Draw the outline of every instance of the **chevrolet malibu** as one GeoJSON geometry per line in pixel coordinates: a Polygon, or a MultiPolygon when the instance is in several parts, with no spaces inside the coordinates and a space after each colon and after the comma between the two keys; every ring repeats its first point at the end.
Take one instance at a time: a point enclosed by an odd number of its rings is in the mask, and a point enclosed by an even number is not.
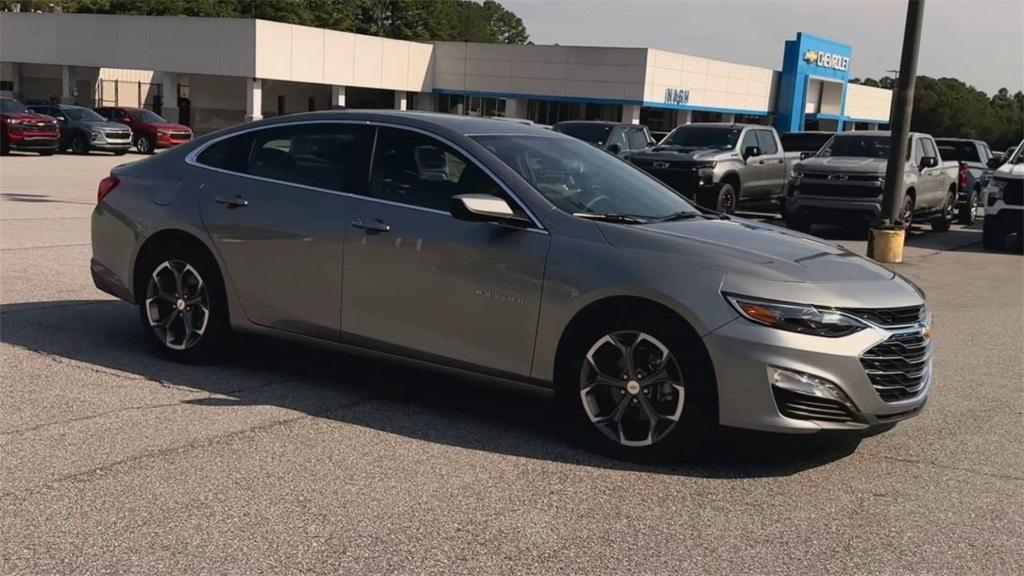
{"type": "Polygon", "coordinates": [[[210,362],[232,333],[247,332],[322,343],[461,372],[551,388],[591,444],[619,458],[653,462],[692,455],[722,426],[788,433],[882,430],[921,411],[931,386],[930,316],[921,291],[895,273],[837,246],[800,233],[702,210],[638,169],[577,139],[526,125],[427,113],[341,111],[278,117],[209,135],[145,160],[118,167],[100,182],[92,223],[92,276],[97,287],[137,306],[142,327],[157,349],[184,362],[210,362]]]}

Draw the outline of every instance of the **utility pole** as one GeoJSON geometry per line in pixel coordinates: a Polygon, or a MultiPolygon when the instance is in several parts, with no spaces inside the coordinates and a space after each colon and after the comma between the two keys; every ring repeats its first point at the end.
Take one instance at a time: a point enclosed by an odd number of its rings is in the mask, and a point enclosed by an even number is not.
{"type": "Polygon", "coordinates": [[[885,179],[880,219],[871,230],[868,248],[868,256],[884,263],[898,263],[902,261],[902,254],[905,237],[904,222],[900,222],[900,210],[903,200],[903,180],[909,143],[909,133],[923,15],[925,0],[909,0],[904,34],[901,60],[896,87],[894,113],[891,122],[891,144],[885,179]]]}

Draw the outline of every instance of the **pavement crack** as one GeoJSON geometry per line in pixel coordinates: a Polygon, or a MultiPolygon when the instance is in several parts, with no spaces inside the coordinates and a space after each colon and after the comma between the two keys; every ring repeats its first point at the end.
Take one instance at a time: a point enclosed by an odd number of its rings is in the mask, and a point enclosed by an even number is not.
{"type": "Polygon", "coordinates": [[[893,456],[880,455],[877,457],[887,460],[911,464],[915,464],[933,467],[946,470],[957,471],[1000,479],[1020,482],[1024,482],[1024,477],[1001,473],[983,471],[967,467],[942,464],[926,460],[899,457],[893,456]]]}
{"type": "Polygon", "coordinates": [[[148,460],[154,460],[177,454],[184,454],[189,452],[247,436],[255,433],[286,426],[299,421],[322,417],[341,410],[376,401],[378,398],[364,398],[316,412],[305,413],[295,417],[274,421],[248,428],[197,440],[181,445],[135,454],[122,459],[89,469],[64,475],[24,490],[0,492],[0,499],[21,498],[41,493],[47,489],[60,484],[68,483],[87,482],[128,465],[148,460]]]}

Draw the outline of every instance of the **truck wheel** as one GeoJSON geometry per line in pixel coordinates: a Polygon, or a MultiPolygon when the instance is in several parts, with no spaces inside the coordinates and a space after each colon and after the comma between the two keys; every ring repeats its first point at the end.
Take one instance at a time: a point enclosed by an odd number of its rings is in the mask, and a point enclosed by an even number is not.
{"type": "Polygon", "coordinates": [[[805,233],[810,233],[812,224],[806,214],[802,213],[785,214],[785,222],[790,229],[805,233]]]}
{"type": "Polygon", "coordinates": [[[144,134],[139,136],[136,141],[136,147],[140,153],[147,154],[153,154],[155,149],[153,142],[150,136],[144,134]]]}
{"type": "Polygon", "coordinates": [[[84,155],[89,153],[89,146],[88,142],[83,134],[75,134],[71,140],[71,149],[74,154],[84,155]]]}
{"type": "Polygon", "coordinates": [[[955,191],[950,191],[945,204],[940,214],[932,218],[931,225],[932,231],[937,232],[945,232],[949,230],[954,216],[956,199],[956,195],[955,191]]]}
{"type": "Polygon", "coordinates": [[[904,230],[909,231],[913,222],[914,206],[914,197],[906,193],[904,200],[903,207],[900,213],[900,224],[904,230]]]}
{"type": "Polygon", "coordinates": [[[960,208],[957,215],[959,223],[965,225],[973,225],[977,219],[976,213],[979,202],[979,194],[976,189],[969,197],[967,205],[960,208]]]}
{"type": "Polygon", "coordinates": [[[714,191],[706,195],[707,202],[702,203],[707,207],[724,214],[731,214],[735,213],[737,202],[737,194],[735,189],[731,183],[723,183],[715,195],[714,191]]]}
{"type": "Polygon", "coordinates": [[[1005,245],[1007,235],[1000,224],[992,216],[988,216],[984,221],[983,230],[983,244],[986,249],[999,251],[1003,249],[1005,245]]]}

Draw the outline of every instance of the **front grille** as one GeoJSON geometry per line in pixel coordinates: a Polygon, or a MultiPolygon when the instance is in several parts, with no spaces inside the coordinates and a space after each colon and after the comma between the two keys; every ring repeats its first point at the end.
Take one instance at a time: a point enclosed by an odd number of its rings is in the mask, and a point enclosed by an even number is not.
{"type": "Polygon", "coordinates": [[[775,400],[781,414],[790,418],[802,420],[812,420],[832,422],[850,422],[855,420],[854,416],[844,404],[833,400],[800,394],[777,387],[772,387],[775,400]]]}
{"type": "Polygon", "coordinates": [[[640,160],[632,160],[633,164],[676,191],[692,199],[699,186],[699,180],[696,163],[688,162],[671,162],[640,160]],[[667,167],[661,166],[668,163],[667,167]]]}
{"type": "Polygon", "coordinates": [[[1024,205],[1024,180],[1008,180],[1003,190],[1004,202],[1009,205],[1024,205]]]}
{"type": "Polygon", "coordinates": [[[873,347],[860,356],[860,361],[877,393],[885,402],[895,402],[915,397],[921,392],[929,376],[930,344],[920,330],[906,333],[895,334],[885,341],[873,347]]]}
{"type": "Polygon", "coordinates": [[[911,307],[887,308],[872,308],[868,309],[858,308],[843,309],[842,311],[876,325],[884,327],[889,327],[910,325],[918,323],[924,320],[924,306],[909,306],[911,307]]]}
{"type": "Polygon", "coordinates": [[[188,132],[178,132],[176,133],[169,133],[169,137],[173,140],[191,140],[192,134],[188,132]]]}
{"type": "Polygon", "coordinates": [[[104,134],[109,139],[126,139],[130,138],[130,132],[111,132],[109,131],[104,134]]]}
{"type": "Polygon", "coordinates": [[[841,184],[824,181],[807,181],[806,176],[799,186],[800,195],[833,197],[856,198],[875,198],[883,191],[877,183],[843,183],[841,184]]]}

